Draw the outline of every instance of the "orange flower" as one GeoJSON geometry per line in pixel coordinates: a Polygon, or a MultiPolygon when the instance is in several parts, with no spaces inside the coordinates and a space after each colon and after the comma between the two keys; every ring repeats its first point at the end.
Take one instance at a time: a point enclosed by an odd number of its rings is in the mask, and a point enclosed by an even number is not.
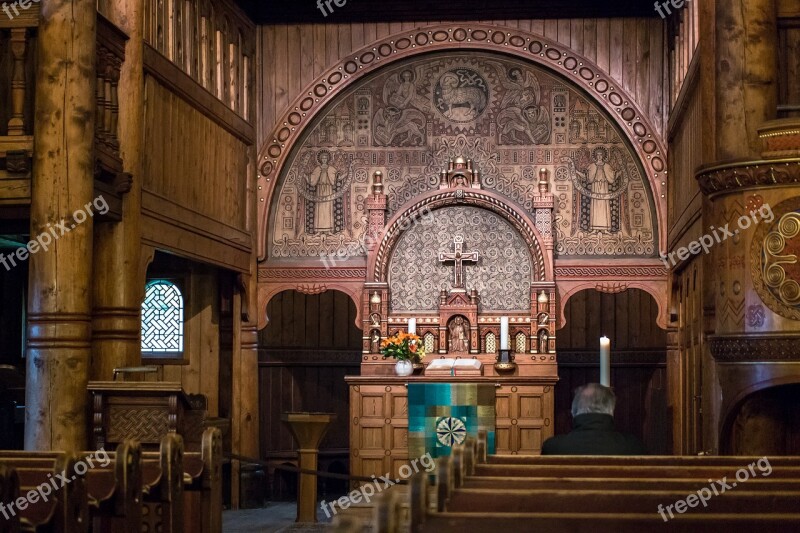
{"type": "Polygon", "coordinates": [[[417,346],[415,343],[409,345],[409,349],[412,353],[416,353],[417,351],[417,346]]]}

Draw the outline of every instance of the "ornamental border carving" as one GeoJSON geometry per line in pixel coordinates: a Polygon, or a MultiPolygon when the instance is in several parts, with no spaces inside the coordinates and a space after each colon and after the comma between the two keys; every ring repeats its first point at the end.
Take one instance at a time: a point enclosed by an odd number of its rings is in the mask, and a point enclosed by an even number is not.
{"type": "Polygon", "coordinates": [[[457,189],[445,191],[435,191],[422,196],[412,204],[401,209],[387,225],[377,251],[369,257],[368,271],[374,275],[372,282],[385,282],[388,277],[389,258],[402,233],[423,210],[436,210],[444,207],[458,205],[470,205],[490,210],[507,220],[521,235],[533,255],[532,281],[546,281],[554,279],[551,261],[546,261],[543,251],[543,238],[531,220],[522,215],[523,209],[509,204],[487,191],[457,189]]]}
{"type": "Polygon", "coordinates": [[[711,198],[721,195],[754,188],[791,185],[800,185],[800,158],[767,161],[761,161],[739,162],[702,169],[696,174],[696,178],[703,193],[711,198]]]}
{"type": "Polygon", "coordinates": [[[365,268],[320,268],[316,269],[312,268],[271,267],[270,266],[258,268],[258,281],[311,279],[314,280],[323,279],[364,280],[367,272],[365,268]]]}
{"type": "Polygon", "coordinates": [[[500,52],[530,61],[564,77],[585,91],[592,101],[609,112],[637,153],[646,171],[654,198],[661,246],[666,242],[666,144],[628,92],[594,63],[566,46],[536,34],[511,28],[472,23],[468,25],[454,24],[436,24],[396,34],[369,44],[335,64],[304,89],[278,121],[277,125],[259,149],[258,158],[259,211],[258,230],[259,261],[266,258],[266,231],[270,206],[277,179],[291,151],[305,129],[325,106],[344,89],[383,66],[403,59],[437,50],[466,50],[471,49],[500,52]]]}
{"type": "Polygon", "coordinates": [[[800,339],[800,335],[737,335],[709,336],[709,345],[710,351],[715,360],[722,363],[771,362],[791,361],[800,362],[800,352],[796,349],[800,339]]]}

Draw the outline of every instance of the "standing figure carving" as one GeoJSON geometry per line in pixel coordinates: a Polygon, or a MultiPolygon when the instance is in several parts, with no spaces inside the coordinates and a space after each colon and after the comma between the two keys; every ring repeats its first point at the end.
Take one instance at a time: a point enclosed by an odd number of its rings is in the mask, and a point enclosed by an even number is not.
{"type": "Polygon", "coordinates": [[[463,317],[455,317],[448,327],[450,336],[449,343],[450,353],[465,353],[469,351],[469,343],[467,333],[468,325],[463,317]]]}
{"type": "Polygon", "coordinates": [[[308,178],[308,184],[315,189],[315,198],[314,225],[315,233],[334,233],[334,196],[338,177],[338,173],[337,169],[329,164],[331,156],[327,150],[321,150],[317,156],[318,165],[312,171],[308,178]]]}
{"type": "Polygon", "coordinates": [[[575,214],[580,216],[579,225],[581,230],[609,234],[618,233],[626,223],[625,216],[626,212],[627,188],[629,180],[623,159],[616,149],[612,149],[611,159],[607,147],[600,146],[593,149],[590,154],[586,148],[578,151],[578,165],[573,158],[563,158],[562,162],[567,163],[570,175],[581,200],[580,208],[575,214]]]}

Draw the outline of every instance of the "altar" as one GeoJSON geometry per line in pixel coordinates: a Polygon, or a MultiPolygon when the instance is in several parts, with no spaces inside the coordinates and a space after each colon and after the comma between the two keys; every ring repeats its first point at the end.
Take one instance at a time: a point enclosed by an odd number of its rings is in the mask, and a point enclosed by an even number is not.
{"type": "Polygon", "coordinates": [[[417,196],[387,219],[387,199],[379,172],[364,203],[372,239],[367,247],[367,278],[362,294],[363,341],[361,375],[346,377],[350,393],[350,454],[352,474],[362,476],[398,475],[403,464],[427,452],[434,456],[449,455],[449,447],[484,428],[490,436],[490,447],[498,454],[539,454],[543,441],[553,435],[554,387],[558,380],[555,343],[556,321],[556,294],[553,276],[553,199],[547,170],[542,170],[528,210],[497,193],[483,188],[480,174],[469,160],[457,157],[438,176],[438,189],[417,196]],[[380,341],[397,333],[410,330],[420,336],[427,354],[423,362],[426,367],[435,359],[468,360],[475,371],[463,376],[457,369],[449,374],[420,368],[414,376],[396,376],[393,360],[384,360],[380,352],[380,341]]]}

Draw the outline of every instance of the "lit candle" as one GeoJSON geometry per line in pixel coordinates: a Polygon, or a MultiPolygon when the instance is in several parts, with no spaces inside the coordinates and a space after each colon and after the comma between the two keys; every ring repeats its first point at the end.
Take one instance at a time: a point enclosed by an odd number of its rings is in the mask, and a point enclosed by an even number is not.
{"type": "Polygon", "coordinates": [[[604,335],[600,340],[600,384],[607,387],[610,387],[610,372],[611,368],[610,355],[610,339],[604,335]]]}
{"type": "Polygon", "coordinates": [[[500,324],[500,350],[509,350],[509,318],[505,316],[501,317],[500,324]]]}
{"type": "Polygon", "coordinates": [[[416,318],[410,318],[408,324],[408,333],[412,334],[416,334],[416,325],[417,323],[416,318]]]}

